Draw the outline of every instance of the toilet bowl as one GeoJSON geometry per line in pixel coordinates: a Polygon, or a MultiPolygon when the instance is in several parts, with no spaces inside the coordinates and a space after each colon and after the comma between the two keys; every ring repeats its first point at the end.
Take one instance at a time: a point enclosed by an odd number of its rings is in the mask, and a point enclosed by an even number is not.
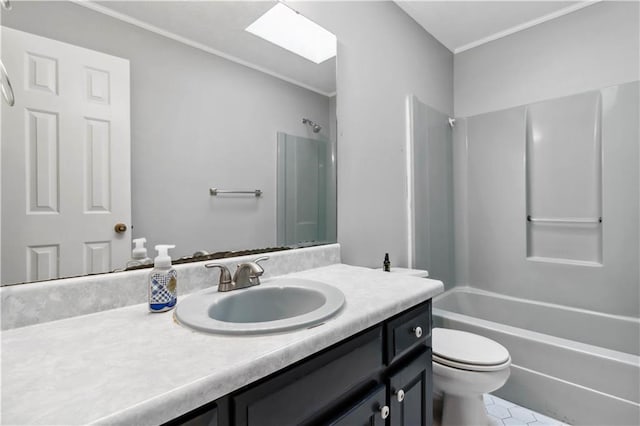
{"type": "Polygon", "coordinates": [[[494,391],[503,386],[509,376],[511,360],[508,350],[500,344],[488,338],[463,331],[439,328],[433,328],[432,333],[434,398],[434,422],[443,426],[491,425],[483,400],[483,394],[494,391]]]}

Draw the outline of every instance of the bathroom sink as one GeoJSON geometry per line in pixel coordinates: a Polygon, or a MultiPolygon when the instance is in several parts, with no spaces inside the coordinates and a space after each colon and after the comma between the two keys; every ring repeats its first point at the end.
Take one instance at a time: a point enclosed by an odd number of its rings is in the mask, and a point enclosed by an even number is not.
{"type": "Polygon", "coordinates": [[[265,280],[262,284],[244,289],[227,292],[218,292],[214,289],[194,294],[179,302],[176,308],[175,317],[180,324],[201,331],[220,334],[259,334],[289,331],[318,325],[339,312],[344,303],[344,295],[339,289],[324,283],[306,279],[280,278],[282,279],[265,280]]]}

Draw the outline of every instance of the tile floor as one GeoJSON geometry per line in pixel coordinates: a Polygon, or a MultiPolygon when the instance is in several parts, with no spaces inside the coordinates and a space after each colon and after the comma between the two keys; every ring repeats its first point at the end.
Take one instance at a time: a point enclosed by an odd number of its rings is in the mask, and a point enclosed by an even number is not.
{"type": "Polygon", "coordinates": [[[548,417],[495,396],[486,393],[484,396],[485,407],[494,426],[569,426],[566,424],[548,417]]]}

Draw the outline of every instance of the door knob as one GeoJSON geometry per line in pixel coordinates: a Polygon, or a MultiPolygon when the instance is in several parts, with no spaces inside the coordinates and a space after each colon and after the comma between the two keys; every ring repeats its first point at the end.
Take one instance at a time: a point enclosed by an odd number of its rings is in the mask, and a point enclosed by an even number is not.
{"type": "Polygon", "coordinates": [[[123,223],[117,223],[114,227],[114,231],[117,233],[122,233],[126,232],[127,228],[127,226],[123,223]]]}

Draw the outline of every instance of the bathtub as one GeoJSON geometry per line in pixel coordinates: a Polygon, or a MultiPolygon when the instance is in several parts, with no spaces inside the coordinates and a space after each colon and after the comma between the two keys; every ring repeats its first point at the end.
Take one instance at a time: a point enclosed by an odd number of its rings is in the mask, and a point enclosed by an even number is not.
{"type": "Polygon", "coordinates": [[[486,336],[503,344],[510,352],[512,359],[511,375],[504,387],[494,393],[498,396],[573,425],[640,425],[640,319],[611,315],[512,297],[468,287],[456,287],[436,297],[433,304],[433,326],[464,330],[486,336]]]}

